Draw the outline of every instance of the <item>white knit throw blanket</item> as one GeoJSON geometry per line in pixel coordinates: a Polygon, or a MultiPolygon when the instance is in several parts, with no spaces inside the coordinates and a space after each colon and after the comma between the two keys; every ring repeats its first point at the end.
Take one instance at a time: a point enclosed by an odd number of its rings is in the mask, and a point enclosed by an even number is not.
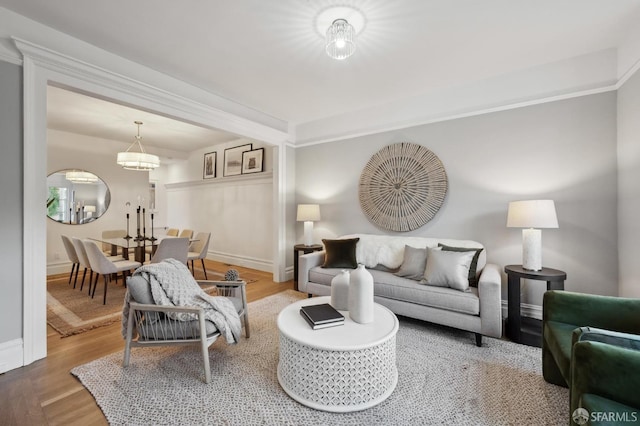
{"type": "MultiPolygon", "coordinates": [[[[142,266],[135,271],[133,275],[140,275],[149,282],[152,295],[156,305],[199,307],[204,309],[205,319],[212,322],[229,344],[236,344],[241,334],[241,321],[233,304],[227,297],[211,296],[203,291],[191,274],[187,266],[175,259],[167,259],[159,263],[142,266]]],[[[182,321],[189,321],[198,319],[196,314],[167,312],[170,318],[182,321]]]]}

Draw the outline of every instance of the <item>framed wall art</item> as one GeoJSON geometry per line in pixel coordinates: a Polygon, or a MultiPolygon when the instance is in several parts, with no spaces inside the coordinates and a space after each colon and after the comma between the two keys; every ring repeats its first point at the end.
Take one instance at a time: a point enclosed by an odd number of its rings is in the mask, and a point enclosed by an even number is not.
{"type": "Polygon", "coordinates": [[[203,175],[203,179],[215,178],[216,176],[217,156],[217,152],[212,152],[204,154],[203,175]]]}
{"type": "Polygon", "coordinates": [[[233,176],[242,174],[242,161],[244,152],[252,150],[252,143],[243,145],[231,148],[225,149],[224,154],[224,160],[223,177],[233,176]]]}
{"type": "Polygon", "coordinates": [[[242,152],[242,174],[246,174],[262,172],[263,170],[264,152],[264,148],[258,148],[258,149],[242,152]]]}

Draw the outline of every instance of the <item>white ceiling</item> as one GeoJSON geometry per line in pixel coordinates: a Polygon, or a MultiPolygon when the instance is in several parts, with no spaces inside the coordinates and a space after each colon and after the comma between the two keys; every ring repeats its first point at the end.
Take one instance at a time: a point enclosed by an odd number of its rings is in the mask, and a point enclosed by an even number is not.
{"type": "MultiPolygon", "coordinates": [[[[192,84],[210,92],[291,123],[298,124],[355,111],[517,71],[618,46],[633,26],[640,22],[640,0],[343,0],[239,0],[233,1],[99,0],[0,0],[1,6],[94,45],[192,84]],[[324,52],[323,40],[316,28],[316,18],[329,6],[346,5],[357,8],[365,17],[364,29],[359,33],[355,55],[344,61],[331,60],[324,52]]],[[[52,101],[65,111],[51,111],[52,126],[80,128],[90,114],[103,111],[84,104],[69,106],[67,95],[59,95],[65,99],[52,101]],[[74,110],[85,116],[74,116],[74,110]]],[[[133,135],[132,118],[113,109],[108,118],[133,135]]],[[[97,133],[96,126],[87,124],[87,128],[97,133]]],[[[154,131],[144,125],[143,134],[154,131]]],[[[177,133],[186,131],[177,127],[177,133]]]]}

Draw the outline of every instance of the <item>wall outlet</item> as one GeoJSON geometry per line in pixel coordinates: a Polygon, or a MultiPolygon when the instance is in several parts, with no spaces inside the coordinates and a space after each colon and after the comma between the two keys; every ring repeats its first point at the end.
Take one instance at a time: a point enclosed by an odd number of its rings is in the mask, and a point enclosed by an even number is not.
{"type": "Polygon", "coordinates": [[[60,257],[60,253],[55,252],[53,255],[54,260],[60,260],[61,256],[60,257]]]}

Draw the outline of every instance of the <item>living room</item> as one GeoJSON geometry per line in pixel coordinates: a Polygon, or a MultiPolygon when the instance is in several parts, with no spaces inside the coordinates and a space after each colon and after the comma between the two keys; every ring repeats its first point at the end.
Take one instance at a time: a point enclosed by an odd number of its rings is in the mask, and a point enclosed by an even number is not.
{"type": "MultiPolygon", "coordinates": [[[[404,71],[408,79],[425,70],[414,66],[413,60],[385,63],[395,79],[357,87],[355,79],[364,79],[370,64],[357,61],[360,53],[367,61],[376,56],[376,19],[381,12],[360,5],[368,20],[353,58],[320,67],[310,76],[322,82],[321,72],[336,79],[320,85],[346,91],[355,85],[365,106],[355,107],[355,100],[338,98],[333,107],[328,96],[303,106],[308,110],[325,108],[305,123],[260,109],[274,94],[255,89],[252,108],[233,103],[233,85],[218,96],[199,92],[197,87],[160,73],[156,64],[146,65],[134,57],[76,37],[30,13],[7,1],[0,10],[3,100],[2,124],[7,142],[3,144],[3,191],[6,195],[7,238],[2,257],[8,285],[0,305],[4,325],[0,327],[0,347],[23,366],[47,355],[42,317],[46,268],[43,220],[35,218],[23,206],[38,206],[42,195],[37,182],[46,179],[42,98],[42,79],[240,135],[275,146],[273,157],[272,240],[266,256],[273,256],[274,281],[284,281],[293,275],[292,245],[302,240],[302,226],[295,221],[295,204],[310,203],[321,205],[322,219],[315,224],[314,242],[353,233],[388,234],[367,220],[358,202],[358,178],[369,158],[386,145],[407,141],[425,146],[441,158],[450,184],[443,207],[426,226],[403,235],[467,239],[483,242],[490,262],[503,266],[521,262],[521,231],[505,227],[508,202],[523,199],[554,199],[560,228],[543,231],[543,265],[567,271],[566,290],[607,296],[640,297],[640,286],[634,272],[637,234],[635,215],[638,205],[637,105],[640,94],[638,68],[640,33],[637,23],[640,10],[636,2],[621,2],[615,6],[568,2],[575,19],[566,21],[579,37],[549,21],[528,27],[530,47],[524,44],[503,52],[486,52],[468,57],[440,88],[431,80],[412,87],[399,84],[404,71]],[[84,83],[42,60],[48,55],[73,62],[77,72],[93,75],[105,70],[133,81],[134,90],[126,96],[100,82],[84,83]],[[142,82],[180,96],[155,95],[154,102],[145,97],[147,88],[134,82],[142,82]],[[382,103],[371,94],[378,83],[381,91],[398,91],[382,103]],[[523,52],[500,73],[500,62],[517,51],[523,52]],[[203,114],[198,110],[203,104],[226,114],[203,114]],[[546,48],[558,47],[551,55],[541,55],[546,48]],[[467,70],[466,81],[453,79],[467,70]],[[32,298],[37,307],[24,307],[32,298]],[[82,69],[88,64],[101,70],[82,69]],[[535,60],[527,61],[527,50],[535,60]]],[[[523,287],[524,311],[533,318],[542,316],[543,287],[534,284],[523,287]]],[[[320,39],[312,31],[291,50],[319,48],[318,60],[327,58],[320,39]]],[[[300,79],[292,79],[292,85],[277,90],[299,92],[302,99],[316,99],[300,79]]],[[[403,49],[417,49],[407,56],[426,56],[434,69],[445,62],[409,42],[403,49]]],[[[311,4],[301,7],[311,28],[317,11],[311,4]]],[[[503,276],[502,299],[506,316],[507,286],[503,276]]],[[[403,15],[409,16],[418,5],[408,1],[403,15]]],[[[509,38],[512,27],[505,26],[499,38],[509,38]]],[[[378,40],[381,49],[391,42],[378,40]]],[[[24,2],[35,9],[38,2],[24,2]]],[[[525,8],[516,17],[532,11],[525,8]]],[[[409,23],[420,25],[418,17],[409,23]]]]}

